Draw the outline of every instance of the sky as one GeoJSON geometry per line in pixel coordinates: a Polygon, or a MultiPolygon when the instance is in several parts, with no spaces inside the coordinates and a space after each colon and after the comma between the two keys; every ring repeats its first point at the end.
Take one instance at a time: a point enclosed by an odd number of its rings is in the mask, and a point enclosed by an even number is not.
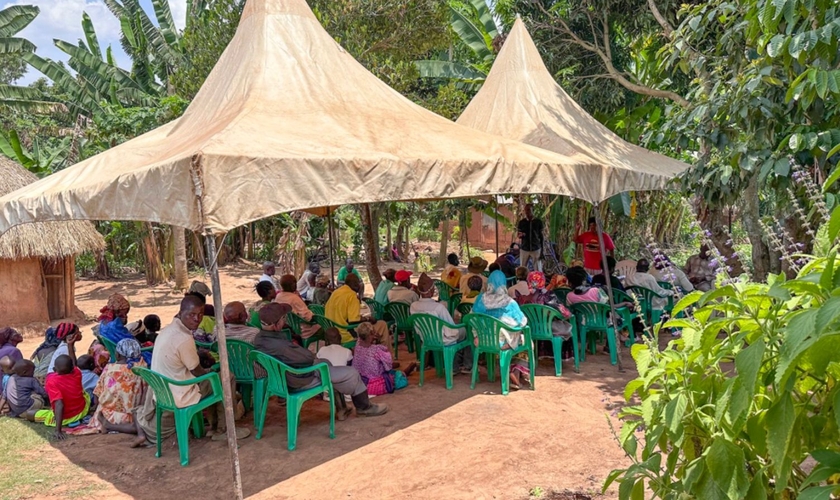
{"type": "MultiPolygon", "coordinates": [[[[84,38],[81,23],[83,12],[87,12],[95,28],[103,52],[110,45],[119,65],[130,70],[130,60],[122,50],[119,40],[120,27],[118,19],[110,12],[102,0],[0,0],[0,9],[13,5],[38,5],[41,11],[37,18],[24,30],[17,35],[29,40],[37,46],[36,53],[42,57],[65,61],[69,58],[54,46],[53,39],[60,39],[75,45],[80,38],[84,38]]],[[[180,29],[184,28],[186,11],[186,0],[169,0],[175,22],[180,29]]],[[[26,85],[43,75],[30,67],[27,74],[16,83],[26,85]]],[[[150,0],[140,0],[141,5],[154,21],[154,13],[150,0]]]]}

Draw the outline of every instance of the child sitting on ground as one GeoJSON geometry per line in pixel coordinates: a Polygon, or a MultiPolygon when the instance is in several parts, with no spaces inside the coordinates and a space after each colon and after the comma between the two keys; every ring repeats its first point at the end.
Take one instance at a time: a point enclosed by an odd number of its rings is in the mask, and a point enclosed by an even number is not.
{"type": "Polygon", "coordinates": [[[14,418],[19,417],[34,422],[36,412],[45,406],[48,394],[34,376],[36,367],[34,363],[28,360],[18,360],[14,366],[14,372],[7,384],[4,393],[10,408],[10,416],[14,418]]]}
{"type": "Polygon", "coordinates": [[[82,373],[74,364],[72,358],[68,355],[59,355],[55,361],[55,371],[47,376],[45,388],[50,401],[51,408],[38,411],[35,415],[35,422],[40,422],[47,426],[56,428],[54,435],[56,439],[62,440],[66,438],[63,427],[78,423],[88,415],[90,408],[90,399],[82,386],[82,373]]]}
{"type": "Polygon", "coordinates": [[[82,385],[89,397],[93,397],[93,391],[99,380],[99,376],[94,372],[95,368],[95,365],[93,357],[89,355],[82,355],[77,360],[77,366],[80,370],[82,374],[82,385]]]}
{"type": "Polygon", "coordinates": [[[5,398],[5,388],[13,373],[14,361],[8,356],[3,356],[0,360],[0,369],[2,369],[2,379],[0,379],[0,415],[5,415],[8,411],[7,402],[5,398]]]}
{"type": "Polygon", "coordinates": [[[329,328],[326,332],[325,337],[325,346],[320,348],[317,352],[316,357],[320,359],[327,360],[334,366],[348,366],[353,358],[353,354],[351,350],[341,345],[341,336],[337,329],[333,328],[329,328]]]}

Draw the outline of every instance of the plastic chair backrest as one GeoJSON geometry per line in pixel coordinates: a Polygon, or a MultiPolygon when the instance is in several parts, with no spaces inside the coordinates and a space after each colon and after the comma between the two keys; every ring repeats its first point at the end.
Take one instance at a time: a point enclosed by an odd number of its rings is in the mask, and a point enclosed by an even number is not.
{"type": "Polygon", "coordinates": [[[462,320],[473,334],[478,340],[478,347],[485,352],[501,352],[500,344],[501,330],[504,329],[511,332],[517,332],[524,331],[526,328],[514,328],[488,315],[474,313],[470,313],[462,320]]]}
{"type": "Polygon", "coordinates": [[[111,360],[112,362],[116,360],[116,347],[114,343],[108,339],[103,336],[99,337],[99,339],[102,344],[110,354],[111,360]]]}
{"type": "Polygon", "coordinates": [[[571,312],[588,328],[605,329],[609,327],[607,319],[610,311],[609,305],[596,302],[579,302],[571,306],[571,312]]]}
{"type": "Polygon", "coordinates": [[[645,287],[639,286],[632,286],[627,288],[628,291],[635,293],[643,297],[646,302],[651,303],[653,298],[667,298],[663,295],[660,295],[655,291],[645,287]]]}
{"type": "Polygon", "coordinates": [[[672,283],[665,281],[657,281],[658,285],[662,288],[668,290],[673,290],[674,287],[672,283]]]}
{"type": "Polygon", "coordinates": [[[229,366],[237,381],[247,382],[254,380],[254,376],[253,365],[248,361],[250,352],[254,349],[253,345],[244,341],[231,339],[226,342],[228,353],[229,366]]]}
{"type": "Polygon", "coordinates": [[[316,304],[309,304],[308,308],[315,314],[323,316],[325,315],[325,307],[324,305],[316,304]]]}
{"type": "Polygon", "coordinates": [[[636,274],[636,261],[630,260],[623,260],[616,264],[615,272],[617,276],[623,276],[625,280],[630,277],[636,274]]]}
{"type": "Polygon", "coordinates": [[[278,360],[271,356],[253,349],[249,354],[248,358],[252,363],[260,366],[266,375],[267,387],[267,392],[286,398],[289,394],[285,371],[286,372],[287,366],[278,360]]]}
{"type": "Polygon", "coordinates": [[[633,297],[629,294],[623,291],[613,288],[613,295],[615,303],[619,303],[626,302],[634,303],[635,301],[633,297]]]}
{"type": "Polygon", "coordinates": [[[372,298],[364,298],[364,301],[367,305],[370,310],[373,317],[377,320],[383,320],[385,315],[385,306],[372,298]]]}
{"type": "Polygon", "coordinates": [[[410,331],[412,327],[410,319],[411,314],[409,305],[401,302],[393,302],[386,305],[385,308],[386,313],[390,314],[396,321],[397,329],[401,331],[410,331]]]}
{"type": "Polygon", "coordinates": [[[339,325],[323,315],[313,314],[313,321],[319,325],[322,329],[326,330],[330,328],[339,328],[339,325]]]}
{"type": "Polygon", "coordinates": [[[174,411],[177,407],[169,384],[175,381],[161,375],[147,368],[136,366],[131,371],[144,380],[154,392],[156,402],[156,406],[164,410],[174,411]]]}
{"type": "Polygon", "coordinates": [[[445,346],[443,332],[444,327],[455,328],[462,328],[464,325],[453,325],[446,322],[435,316],[428,314],[415,314],[410,316],[410,320],[414,326],[415,331],[422,337],[424,344],[428,347],[437,348],[441,348],[445,346]]]}
{"type": "Polygon", "coordinates": [[[557,298],[558,302],[563,305],[567,305],[566,298],[572,290],[569,288],[562,287],[554,289],[554,293],[557,298]]]}
{"type": "Polygon", "coordinates": [[[512,277],[506,278],[506,286],[509,287],[513,286],[514,285],[518,282],[518,279],[514,276],[512,277]]]}
{"type": "Polygon", "coordinates": [[[530,327],[532,338],[539,339],[545,339],[549,340],[553,337],[552,330],[552,321],[562,319],[559,311],[549,306],[537,304],[527,304],[520,307],[528,320],[528,326],[530,327]]]}
{"type": "Polygon", "coordinates": [[[435,280],[434,284],[438,292],[439,300],[443,302],[449,301],[450,297],[456,290],[450,286],[446,283],[440,280],[435,280]]]}
{"type": "Polygon", "coordinates": [[[462,314],[462,316],[465,316],[471,313],[473,307],[473,303],[459,303],[456,308],[458,312],[462,314]]]}
{"type": "Polygon", "coordinates": [[[292,312],[289,312],[286,317],[286,321],[288,326],[294,334],[301,335],[301,325],[304,321],[302,317],[292,312]]]}

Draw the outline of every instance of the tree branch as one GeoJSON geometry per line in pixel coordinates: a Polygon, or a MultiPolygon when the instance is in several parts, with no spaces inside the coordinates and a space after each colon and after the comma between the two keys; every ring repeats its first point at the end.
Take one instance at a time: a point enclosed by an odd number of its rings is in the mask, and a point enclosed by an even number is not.
{"type": "Polygon", "coordinates": [[[674,31],[673,27],[670,24],[667,20],[662,14],[658,8],[654,0],[648,0],[648,5],[654,17],[663,29],[664,33],[666,37],[671,38],[674,31]]]}

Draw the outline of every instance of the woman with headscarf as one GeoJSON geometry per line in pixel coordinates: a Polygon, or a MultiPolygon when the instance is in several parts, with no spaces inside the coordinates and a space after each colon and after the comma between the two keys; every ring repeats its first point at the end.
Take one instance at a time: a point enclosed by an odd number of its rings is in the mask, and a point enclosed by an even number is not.
{"type": "MultiPolygon", "coordinates": [[[[557,319],[553,321],[551,326],[553,335],[563,337],[567,341],[571,338],[571,324],[569,320],[571,317],[571,313],[568,308],[558,302],[556,295],[550,292],[546,288],[546,282],[545,275],[541,272],[535,271],[528,274],[527,279],[530,295],[521,298],[517,301],[520,305],[531,304],[543,305],[557,310],[563,319],[557,319]]],[[[539,356],[548,356],[553,357],[553,351],[546,342],[538,342],[539,356]]],[[[571,358],[573,354],[572,342],[563,342],[563,359],[571,358]]]]}
{"type": "Polygon", "coordinates": [[[52,354],[47,370],[47,374],[53,373],[55,368],[55,363],[58,358],[63,355],[69,355],[75,365],[76,359],[75,343],[82,339],[82,335],[77,325],[67,322],[59,324],[56,328],[56,338],[60,342],[58,346],[52,354]]]}
{"type": "MultiPolygon", "coordinates": [[[[110,296],[106,305],[100,311],[99,322],[99,336],[108,340],[117,345],[121,340],[128,339],[135,340],[134,336],[126,326],[130,309],[130,305],[126,298],[120,294],[115,293],[110,296]]],[[[142,355],[147,364],[151,364],[151,352],[144,352],[142,355]]]]}
{"type": "Polygon", "coordinates": [[[354,351],[352,364],[358,371],[367,386],[368,394],[374,396],[386,394],[405,387],[407,383],[406,376],[411,374],[417,366],[414,362],[403,372],[394,369],[392,357],[388,346],[380,344],[372,325],[368,323],[362,323],[355,330],[358,336],[358,341],[354,351]]]}
{"type": "MultiPolygon", "coordinates": [[[[489,315],[514,328],[520,328],[527,325],[527,319],[516,302],[508,294],[506,286],[506,275],[501,271],[497,270],[492,272],[488,278],[487,291],[480,294],[476,299],[471,312],[475,313],[489,315]]],[[[510,377],[512,389],[519,389],[520,379],[529,380],[530,374],[528,363],[527,354],[522,353],[514,357],[511,367],[510,377]]],[[[520,346],[523,341],[522,333],[512,332],[506,329],[501,329],[499,343],[502,350],[514,349],[520,346]]]]}
{"type": "Polygon", "coordinates": [[[1,329],[0,330],[0,358],[8,356],[13,363],[24,358],[21,352],[17,347],[18,344],[23,341],[23,336],[14,329],[10,327],[6,327],[1,329]]]}
{"type": "Polygon", "coordinates": [[[53,354],[61,343],[57,336],[55,327],[49,327],[45,333],[45,339],[41,344],[33,353],[30,358],[35,365],[34,376],[43,386],[53,354]]]}
{"type": "Polygon", "coordinates": [[[147,387],[144,381],[132,372],[133,366],[148,367],[141,356],[141,345],[134,339],[123,339],[116,346],[116,361],[107,365],[104,370],[94,391],[94,395],[98,398],[98,407],[90,424],[102,433],[109,432],[117,432],[137,435],[137,439],[132,442],[132,447],[140,446],[145,443],[146,437],[136,418],[136,411],[142,407],[147,387]]]}

